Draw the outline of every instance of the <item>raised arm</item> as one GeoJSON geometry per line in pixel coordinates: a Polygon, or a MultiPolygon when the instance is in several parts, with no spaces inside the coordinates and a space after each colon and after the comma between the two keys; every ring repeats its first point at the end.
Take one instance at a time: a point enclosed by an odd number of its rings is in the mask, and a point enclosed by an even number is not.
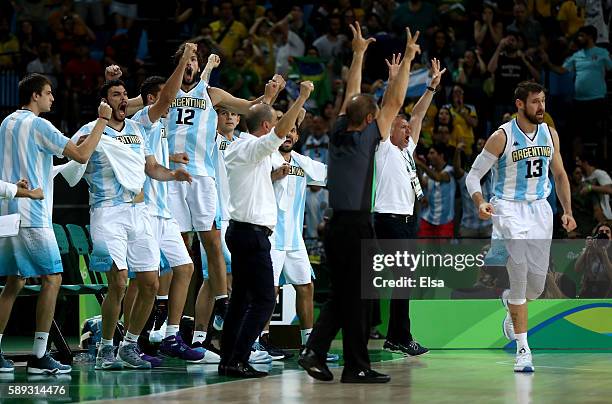
{"type": "Polygon", "coordinates": [[[214,87],[209,87],[209,93],[213,106],[220,106],[226,108],[231,111],[240,114],[247,114],[250,107],[259,103],[264,103],[270,105],[285,85],[285,80],[278,74],[271,79],[280,85],[273,89],[266,85],[266,91],[264,95],[252,101],[250,101],[234,97],[229,93],[221,89],[214,87]]]}
{"type": "Polygon", "coordinates": [[[499,57],[502,50],[505,46],[507,42],[505,37],[499,43],[495,51],[488,64],[487,69],[491,74],[494,74],[496,70],[497,70],[499,57]]]}
{"type": "Polygon", "coordinates": [[[277,123],[275,127],[274,131],[279,138],[284,138],[296,124],[296,122],[303,108],[302,107],[309,97],[315,87],[311,81],[304,81],[300,83],[300,92],[298,97],[293,104],[277,123]]]}
{"type": "MultiPolygon", "coordinates": [[[[143,103],[142,97],[138,96],[133,98],[128,99],[128,104],[126,112],[127,116],[131,116],[138,111],[143,108],[144,104],[143,103]]],[[[116,65],[111,65],[105,68],[105,81],[118,80],[122,76],[122,72],[120,67],[116,65]]]]}
{"type": "Polygon", "coordinates": [[[353,56],[347,78],[347,86],[345,91],[344,100],[340,109],[339,115],[345,114],[348,101],[355,95],[361,92],[362,69],[364,56],[368,46],[376,40],[374,38],[364,39],[362,35],[359,23],[356,23],[349,26],[353,34],[352,46],[353,56]]]}
{"type": "Polygon", "coordinates": [[[210,76],[212,71],[220,65],[221,60],[219,56],[213,53],[208,58],[207,63],[201,74],[201,80],[206,82],[207,83],[209,82],[210,76]]]}
{"type": "Polygon", "coordinates": [[[571,193],[570,186],[566,171],[564,169],[559,147],[559,139],[558,134],[554,128],[549,128],[553,139],[554,151],[550,166],[553,176],[556,192],[563,209],[563,214],[561,218],[562,225],[568,233],[576,228],[576,224],[572,214],[571,201],[571,193]]]}
{"type": "Polygon", "coordinates": [[[428,109],[433,99],[435,92],[440,83],[442,75],[446,72],[446,68],[440,71],[440,61],[435,58],[433,58],[431,62],[432,68],[432,78],[430,84],[423,95],[420,98],[413,108],[410,121],[411,133],[410,135],[415,144],[418,144],[422,123],[428,109]],[[431,90],[433,87],[434,91],[431,90]]]}
{"type": "Polygon", "coordinates": [[[410,65],[417,53],[420,53],[420,48],[417,43],[420,32],[418,30],[413,38],[409,28],[406,28],[407,35],[407,39],[404,57],[401,62],[398,69],[397,77],[389,83],[387,88],[383,97],[383,102],[378,116],[376,120],[383,142],[390,136],[390,131],[392,123],[404,102],[409,81],[410,65]]]}
{"type": "Polygon", "coordinates": [[[154,179],[158,181],[185,181],[191,183],[192,179],[191,175],[183,168],[178,168],[174,170],[171,170],[158,163],[154,155],[150,155],[145,157],[145,172],[149,177],[154,179]]]}
{"type": "Polygon", "coordinates": [[[103,101],[102,101],[98,109],[98,118],[90,134],[78,146],[70,140],[65,147],[63,153],[64,156],[83,164],[87,163],[87,162],[93,153],[101,138],[104,129],[111,116],[112,110],[110,106],[103,101]]]}
{"type": "Polygon", "coordinates": [[[192,43],[186,43],[183,53],[180,60],[172,74],[163,87],[156,102],[149,108],[148,116],[151,122],[155,122],[168,110],[180,88],[185,67],[192,56],[196,54],[197,50],[197,45],[192,43]]]}

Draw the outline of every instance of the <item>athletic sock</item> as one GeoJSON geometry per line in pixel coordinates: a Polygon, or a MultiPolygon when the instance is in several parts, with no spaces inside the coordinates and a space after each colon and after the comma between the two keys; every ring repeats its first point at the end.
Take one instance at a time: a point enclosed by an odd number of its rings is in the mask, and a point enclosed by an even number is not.
{"type": "Polygon", "coordinates": [[[202,343],[206,340],[207,332],[203,331],[194,331],[192,342],[192,344],[199,343],[197,342],[202,343]]]}
{"type": "Polygon", "coordinates": [[[517,335],[516,333],[517,343],[517,353],[519,353],[523,348],[527,351],[531,351],[528,345],[527,337],[527,333],[518,333],[517,335]]]}
{"type": "Polygon", "coordinates": [[[138,340],[139,336],[131,333],[128,331],[127,331],[124,338],[122,345],[135,344],[139,341],[138,340]]]}
{"type": "Polygon", "coordinates": [[[179,325],[167,325],[166,327],[165,338],[167,338],[171,336],[176,336],[179,330],[179,325]]]}
{"type": "Polygon", "coordinates": [[[168,296],[167,295],[163,296],[156,296],[155,320],[153,330],[159,330],[167,319],[168,313],[168,296]]]}
{"type": "Polygon", "coordinates": [[[312,328],[307,328],[309,329],[304,329],[300,330],[301,334],[301,343],[304,347],[305,346],[312,331],[312,328]]]}
{"type": "Polygon", "coordinates": [[[49,333],[41,332],[36,332],[35,334],[32,353],[38,358],[42,358],[45,355],[49,333]]]}
{"type": "Polygon", "coordinates": [[[0,334],[0,353],[1,351],[1,343],[3,334],[0,334]]]}
{"type": "Polygon", "coordinates": [[[229,297],[226,293],[225,295],[221,295],[215,296],[215,303],[217,300],[224,299],[225,299],[229,297]]]}
{"type": "Polygon", "coordinates": [[[113,339],[107,339],[101,338],[100,342],[100,346],[104,346],[106,345],[113,346],[113,339]]]}

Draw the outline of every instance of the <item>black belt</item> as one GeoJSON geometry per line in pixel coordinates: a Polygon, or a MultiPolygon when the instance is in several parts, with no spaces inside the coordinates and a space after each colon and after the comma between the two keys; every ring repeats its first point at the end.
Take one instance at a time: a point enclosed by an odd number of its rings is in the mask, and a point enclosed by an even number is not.
{"type": "Polygon", "coordinates": [[[232,220],[230,220],[230,226],[232,226],[236,229],[241,229],[246,230],[244,229],[252,230],[258,232],[263,232],[268,238],[271,234],[272,236],[273,231],[267,227],[265,226],[254,224],[243,222],[239,222],[232,220]]]}
{"type": "Polygon", "coordinates": [[[407,223],[412,220],[413,216],[414,215],[405,215],[389,213],[382,213],[374,212],[375,216],[380,216],[387,217],[403,221],[403,222],[407,223]]]}

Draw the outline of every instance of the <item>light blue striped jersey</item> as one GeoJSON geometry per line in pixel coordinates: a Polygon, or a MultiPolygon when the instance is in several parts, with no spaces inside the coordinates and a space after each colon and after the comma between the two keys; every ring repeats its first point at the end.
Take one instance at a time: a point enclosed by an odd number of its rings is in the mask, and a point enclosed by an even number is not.
{"type": "Polygon", "coordinates": [[[195,87],[188,92],[179,89],[178,93],[169,110],[167,121],[169,153],[173,154],[185,152],[188,156],[190,161],[187,165],[179,165],[171,163],[170,168],[174,169],[179,166],[183,166],[191,175],[215,177],[215,169],[214,154],[217,123],[217,116],[208,93],[208,84],[201,80],[195,87]]]}
{"type": "Polygon", "coordinates": [[[214,158],[216,170],[216,185],[218,197],[217,200],[217,215],[220,220],[229,220],[229,200],[230,196],[228,179],[224,156],[227,148],[231,143],[239,139],[243,132],[238,132],[238,136],[235,131],[232,140],[228,140],[224,135],[218,133],[215,140],[214,158]]]}
{"type": "Polygon", "coordinates": [[[424,191],[428,201],[427,207],[422,212],[422,218],[431,224],[438,225],[449,223],[454,219],[454,201],[456,190],[456,182],[453,174],[454,172],[452,165],[446,165],[442,170],[450,175],[450,182],[441,182],[435,181],[429,177],[427,181],[427,189],[424,191]]]}
{"type": "MultiPolygon", "coordinates": [[[[305,245],[302,234],[303,230],[306,190],[309,179],[302,167],[292,158],[290,162],[290,170],[287,179],[286,198],[288,198],[286,205],[288,207],[286,211],[279,209],[281,190],[279,181],[273,182],[277,206],[277,222],[272,235],[270,236],[271,248],[277,250],[283,250],[287,251],[305,249],[305,245]]],[[[276,151],[274,153],[280,154],[280,152],[276,151]]]]}
{"type": "MultiPolygon", "coordinates": [[[[137,194],[133,193],[126,189],[119,183],[109,162],[105,154],[95,150],[88,162],[84,177],[89,185],[89,203],[91,207],[115,206],[124,203],[131,202],[137,194]]],[[[106,126],[102,136],[109,136],[126,144],[134,151],[144,156],[152,154],[149,150],[146,144],[146,132],[143,126],[135,121],[130,119],[125,119],[124,126],[121,131],[117,131],[109,126],[106,126]]],[[[95,125],[95,120],[83,126],[71,139],[76,143],[81,136],[89,135],[95,125]]]]}
{"type": "Polygon", "coordinates": [[[69,140],[46,119],[38,117],[29,110],[18,110],[4,119],[0,127],[0,179],[7,182],[15,183],[22,179],[28,179],[31,189],[42,188],[45,200],[32,200],[28,198],[17,198],[0,202],[0,215],[19,213],[21,217],[21,227],[28,227],[43,228],[52,226],[53,183],[52,184],[53,155],[62,156],[65,147],[69,140]]]}
{"type": "Polygon", "coordinates": [[[537,125],[535,133],[529,136],[518,127],[517,120],[513,119],[499,127],[506,133],[506,144],[503,152],[492,169],[493,177],[493,193],[495,197],[506,200],[523,201],[531,201],[548,198],[551,188],[548,173],[554,150],[553,142],[548,125],[544,123],[537,125]]]}
{"type": "MultiPolygon", "coordinates": [[[[466,183],[467,172],[465,172],[463,176],[458,180],[461,194],[462,210],[461,226],[470,229],[478,229],[490,226],[492,223],[491,219],[483,220],[478,217],[478,210],[474,204],[472,199],[467,190],[466,183]]],[[[492,194],[491,174],[487,174],[481,182],[482,194],[485,201],[490,201],[492,194]]]]}
{"type": "MultiPolygon", "coordinates": [[[[150,121],[148,113],[151,106],[146,106],[131,117],[135,121],[143,125],[147,133],[146,144],[148,146],[150,153],[154,155],[157,162],[167,168],[169,167],[169,156],[168,145],[165,126],[166,122],[165,118],[161,118],[157,121],[153,123],[150,121]]],[[[145,202],[151,215],[166,218],[171,218],[172,216],[167,204],[168,190],[167,182],[163,181],[158,181],[146,176],[144,187],[145,197],[145,202]]]]}

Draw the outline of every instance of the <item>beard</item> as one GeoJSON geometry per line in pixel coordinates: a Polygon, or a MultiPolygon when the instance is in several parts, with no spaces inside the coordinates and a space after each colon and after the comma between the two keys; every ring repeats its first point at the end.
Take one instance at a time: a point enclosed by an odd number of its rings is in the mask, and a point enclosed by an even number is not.
{"type": "Polygon", "coordinates": [[[537,125],[543,123],[544,119],[544,115],[543,115],[540,117],[539,117],[535,114],[529,114],[525,109],[525,116],[530,123],[537,125]]]}
{"type": "Polygon", "coordinates": [[[196,72],[191,69],[188,69],[184,72],[189,74],[191,77],[191,79],[187,79],[184,73],[182,83],[184,85],[191,85],[195,83],[197,74],[196,73],[198,72],[196,72]]]}
{"type": "Polygon", "coordinates": [[[293,144],[289,145],[284,145],[284,144],[279,147],[279,151],[283,153],[288,153],[292,151],[294,146],[293,144]]]}

